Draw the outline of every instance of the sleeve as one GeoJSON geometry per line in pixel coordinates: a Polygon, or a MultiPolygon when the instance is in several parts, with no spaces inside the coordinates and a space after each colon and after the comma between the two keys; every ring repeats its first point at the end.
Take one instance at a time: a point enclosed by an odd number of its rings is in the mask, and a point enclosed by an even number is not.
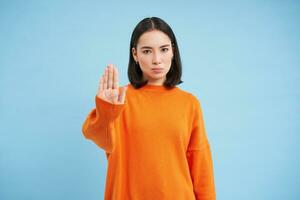
{"type": "Polygon", "coordinates": [[[214,179],[212,156],[207,136],[205,130],[204,122],[201,108],[200,103],[197,98],[194,102],[194,110],[192,126],[190,139],[187,151],[186,153],[193,185],[196,200],[215,200],[216,198],[214,179]]]}
{"type": "Polygon", "coordinates": [[[113,124],[117,118],[121,113],[125,106],[125,104],[114,104],[107,102],[96,96],[95,97],[95,101],[96,107],[88,115],[83,124],[82,129],[83,134],[85,138],[90,140],[94,142],[99,147],[106,151],[106,156],[113,151],[115,143],[115,133],[116,135],[115,127],[113,124]]]}

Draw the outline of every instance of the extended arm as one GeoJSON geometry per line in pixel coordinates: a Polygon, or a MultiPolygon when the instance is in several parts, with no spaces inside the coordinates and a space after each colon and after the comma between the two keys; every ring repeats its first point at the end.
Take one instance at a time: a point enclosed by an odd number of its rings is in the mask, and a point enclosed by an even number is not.
{"type": "Polygon", "coordinates": [[[115,143],[115,130],[113,124],[124,108],[125,104],[112,104],[103,100],[96,96],[95,98],[96,106],[88,115],[82,127],[82,131],[85,137],[86,138],[91,140],[101,148],[105,150],[106,152],[110,153],[113,151],[115,143]]]}
{"type": "Polygon", "coordinates": [[[87,117],[82,127],[82,131],[85,137],[91,140],[95,143],[101,148],[105,150],[107,155],[113,151],[115,144],[115,135],[116,133],[114,124],[118,116],[119,116],[125,105],[125,96],[127,87],[119,87],[118,76],[118,72],[117,68],[113,64],[109,64],[105,70],[100,80],[99,88],[95,97],[96,108],[91,111],[87,117]]]}

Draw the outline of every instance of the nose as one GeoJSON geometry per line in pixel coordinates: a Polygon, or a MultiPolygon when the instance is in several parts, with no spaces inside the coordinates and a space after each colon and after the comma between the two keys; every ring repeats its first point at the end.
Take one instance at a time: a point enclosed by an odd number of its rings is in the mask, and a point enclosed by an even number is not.
{"type": "Polygon", "coordinates": [[[153,64],[160,64],[161,62],[161,57],[159,53],[153,53],[153,61],[152,59],[153,64]]]}

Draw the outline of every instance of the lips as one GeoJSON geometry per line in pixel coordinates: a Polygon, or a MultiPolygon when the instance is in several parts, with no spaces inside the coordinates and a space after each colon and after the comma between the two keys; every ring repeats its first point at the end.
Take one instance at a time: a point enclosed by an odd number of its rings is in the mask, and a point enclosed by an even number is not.
{"type": "Polygon", "coordinates": [[[163,70],[163,68],[152,68],[152,70],[163,70]]]}
{"type": "Polygon", "coordinates": [[[152,73],[157,74],[159,74],[163,72],[163,68],[152,68],[152,73]]]}

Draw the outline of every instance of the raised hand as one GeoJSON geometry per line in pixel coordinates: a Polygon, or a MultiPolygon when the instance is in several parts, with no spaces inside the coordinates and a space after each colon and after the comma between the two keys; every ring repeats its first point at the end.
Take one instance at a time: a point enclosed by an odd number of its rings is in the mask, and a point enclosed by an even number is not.
{"type": "Polygon", "coordinates": [[[120,91],[119,89],[118,70],[113,64],[109,64],[106,68],[103,75],[101,77],[99,87],[97,92],[97,96],[103,100],[113,104],[124,104],[125,100],[126,93],[127,87],[120,87],[120,91]]]}

